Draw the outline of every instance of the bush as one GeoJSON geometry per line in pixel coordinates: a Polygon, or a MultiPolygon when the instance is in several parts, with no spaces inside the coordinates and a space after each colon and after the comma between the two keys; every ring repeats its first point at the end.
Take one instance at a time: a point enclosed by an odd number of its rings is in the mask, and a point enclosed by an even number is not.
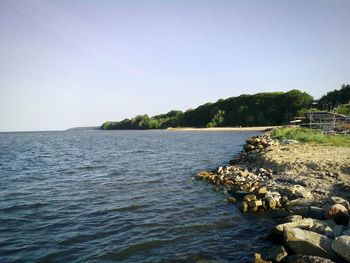
{"type": "Polygon", "coordinates": [[[295,128],[286,127],[280,128],[275,130],[272,134],[273,138],[281,140],[286,139],[297,140],[304,143],[317,143],[334,146],[339,146],[350,147],[350,135],[328,135],[316,130],[311,129],[307,128],[295,128]]]}

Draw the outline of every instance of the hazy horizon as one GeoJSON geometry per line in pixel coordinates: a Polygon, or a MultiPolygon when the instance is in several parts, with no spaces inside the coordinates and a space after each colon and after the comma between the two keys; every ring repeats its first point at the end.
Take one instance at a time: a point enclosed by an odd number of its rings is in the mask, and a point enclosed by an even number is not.
{"type": "Polygon", "coordinates": [[[239,95],[296,89],[304,91],[317,98],[329,91],[340,88],[342,84],[350,84],[350,52],[348,45],[350,38],[350,1],[140,1],[76,1],[2,0],[0,4],[0,55],[2,62],[0,68],[0,131],[59,130],[83,126],[97,126],[108,120],[119,120],[141,114],[153,115],[167,112],[172,109],[183,110],[196,107],[204,103],[239,95]]]}

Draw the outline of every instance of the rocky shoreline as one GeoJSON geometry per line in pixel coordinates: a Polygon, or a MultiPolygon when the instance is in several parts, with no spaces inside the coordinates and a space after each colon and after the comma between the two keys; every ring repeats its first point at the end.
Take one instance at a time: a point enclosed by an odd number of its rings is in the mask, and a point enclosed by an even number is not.
{"type": "Polygon", "coordinates": [[[221,166],[213,171],[204,171],[197,174],[197,178],[208,182],[230,194],[226,201],[238,204],[243,213],[267,213],[277,220],[277,224],[271,233],[267,233],[270,240],[277,244],[273,252],[266,255],[262,251],[255,253],[255,262],[328,262],[350,262],[350,233],[349,220],[350,206],[348,201],[350,197],[350,186],[349,182],[350,172],[350,148],[335,147],[307,144],[302,144],[296,141],[288,140],[279,141],[271,138],[271,130],[259,136],[253,137],[247,140],[243,150],[226,166],[221,166]]]}

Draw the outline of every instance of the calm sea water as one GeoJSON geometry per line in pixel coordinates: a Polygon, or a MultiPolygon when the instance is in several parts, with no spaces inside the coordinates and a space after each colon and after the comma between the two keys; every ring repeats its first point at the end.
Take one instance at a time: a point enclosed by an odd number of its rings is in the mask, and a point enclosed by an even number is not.
{"type": "Polygon", "coordinates": [[[226,262],[252,262],[254,251],[266,249],[268,245],[263,238],[271,224],[270,219],[242,215],[235,205],[224,202],[226,195],[222,192],[215,192],[214,187],[203,182],[194,180],[193,176],[200,170],[211,169],[228,161],[241,147],[247,137],[256,134],[244,132],[180,132],[158,131],[69,131],[65,132],[0,133],[0,262],[108,262],[113,261],[136,262],[194,262],[204,260],[215,260],[226,262]]]}

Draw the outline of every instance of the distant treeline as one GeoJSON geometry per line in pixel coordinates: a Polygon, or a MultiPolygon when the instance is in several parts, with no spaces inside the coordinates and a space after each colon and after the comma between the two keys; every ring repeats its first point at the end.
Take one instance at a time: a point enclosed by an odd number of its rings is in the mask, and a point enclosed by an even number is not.
{"type": "Polygon", "coordinates": [[[165,114],[162,114],[151,117],[146,114],[137,116],[131,119],[125,119],[119,122],[109,121],[103,123],[101,129],[107,130],[112,129],[162,129],[170,127],[222,127],[279,125],[287,123],[295,116],[309,110],[328,110],[335,107],[348,109],[348,106],[340,105],[347,103],[350,99],[350,85],[343,85],[341,89],[330,92],[324,95],[316,104],[313,97],[305,92],[297,90],[293,90],[286,92],[282,92],[260,93],[252,95],[242,95],[225,99],[221,99],[214,103],[208,103],[201,105],[195,109],[190,109],[184,112],[176,110],[173,110],[165,114]]]}

